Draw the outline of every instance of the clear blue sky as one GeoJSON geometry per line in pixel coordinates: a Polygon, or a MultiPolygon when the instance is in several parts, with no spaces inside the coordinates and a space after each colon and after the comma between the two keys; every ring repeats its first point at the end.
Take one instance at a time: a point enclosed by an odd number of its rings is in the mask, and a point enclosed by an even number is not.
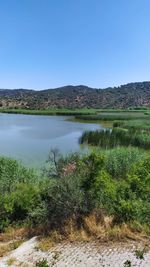
{"type": "Polygon", "coordinates": [[[82,84],[100,88],[122,84],[133,81],[139,81],[150,80],[150,0],[0,0],[0,88],[52,88],[69,84],[77,85],[82,84]]]}

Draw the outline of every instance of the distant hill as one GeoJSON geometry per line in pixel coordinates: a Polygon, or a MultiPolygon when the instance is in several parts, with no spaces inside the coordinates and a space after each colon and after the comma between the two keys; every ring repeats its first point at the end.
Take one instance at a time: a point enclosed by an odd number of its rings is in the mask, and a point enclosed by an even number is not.
{"type": "Polygon", "coordinates": [[[118,108],[141,107],[150,107],[150,82],[139,82],[137,83],[131,83],[118,87],[102,89],[91,88],[83,85],[77,86],[72,86],[70,85],[54,89],[50,89],[38,91],[33,90],[21,89],[0,89],[0,108],[18,108],[37,109],[60,108],[85,108],[83,107],[92,108],[118,108]]]}

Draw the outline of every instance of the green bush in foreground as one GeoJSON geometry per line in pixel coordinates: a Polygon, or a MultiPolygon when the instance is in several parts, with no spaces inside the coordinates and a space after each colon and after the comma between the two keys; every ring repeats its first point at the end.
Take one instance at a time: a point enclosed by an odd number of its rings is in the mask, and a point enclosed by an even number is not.
{"type": "Polygon", "coordinates": [[[118,148],[102,152],[92,152],[91,154],[82,156],[72,155],[65,158],[59,157],[55,162],[50,162],[50,164],[55,164],[55,168],[59,171],[54,173],[54,168],[48,168],[48,177],[35,179],[34,171],[29,171],[13,160],[5,158],[0,158],[0,183],[2,190],[0,196],[0,231],[10,225],[17,224],[21,225],[25,223],[32,226],[44,225],[50,229],[63,228],[64,223],[71,218],[75,220],[78,226],[82,226],[82,218],[95,210],[101,210],[107,215],[111,215],[116,223],[130,222],[131,223],[136,221],[137,225],[146,223],[148,224],[150,220],[150,157],[137,149],[131,148],[118,148]]]}
{"type": "Polygon", "coordinates": [[[4,194],[7,192],[12,192],[15,187],[20,183],[34,183],[34,182],[36,178],[34,173],[33,170],[25,168],[15,160],[14,160],[10,158],[0,157],[0,194],[4,194]]]}

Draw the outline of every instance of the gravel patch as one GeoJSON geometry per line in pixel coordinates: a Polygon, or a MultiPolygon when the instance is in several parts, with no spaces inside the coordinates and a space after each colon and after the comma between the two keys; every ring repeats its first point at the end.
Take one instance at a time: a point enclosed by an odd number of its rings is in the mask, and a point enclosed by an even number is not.
{"type": "Polygon", "coordinates": [[[26,267],[36,267],[36,262],[41,260],[46,259],[50,267],[52,266],[59,267],[120,267],[124,267],[125,262],[127,261],[131,262],[131,266],[140,267],[150,267],[150,251],[144,253],[144,259],[142,260],[137,258],[135,254],[135,249],[144,249],[141,243],[137,244],[136,242],[120,243],[113,244],[108,242],[103,244],[98,242],[92,242],[84,243],[86,242],[76,243],[61,243],[52,248],[46,252],[37,249],[38,243],[37,236],[28,241],[24,242],[20,247],[10,253],[6,256],[0,259],[0,267],[6,267],[10,266],[15,267],[19,266],[26,267]]]}

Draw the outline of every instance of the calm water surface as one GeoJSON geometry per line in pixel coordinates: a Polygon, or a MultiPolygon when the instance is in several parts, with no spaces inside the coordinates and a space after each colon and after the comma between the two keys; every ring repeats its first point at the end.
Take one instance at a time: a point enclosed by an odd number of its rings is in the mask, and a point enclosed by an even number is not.
{"type": "Polygon", "coordinates": [[[53,148],[58,148],[61,153],[65,154],[71,152],[79,151],[81,148],[78,142],[80,135],[86,130],[94,130],[98,129],[103,128],[101,125],[92,123],[82,123],[78,122],[68,121],[68,117],[62,116],[43,116],[7,114],[0,114],[0,155],[10,156],[19,160],[24,164],[32,166],[41,166],[46,160],[50,150],[53,148]]]}

